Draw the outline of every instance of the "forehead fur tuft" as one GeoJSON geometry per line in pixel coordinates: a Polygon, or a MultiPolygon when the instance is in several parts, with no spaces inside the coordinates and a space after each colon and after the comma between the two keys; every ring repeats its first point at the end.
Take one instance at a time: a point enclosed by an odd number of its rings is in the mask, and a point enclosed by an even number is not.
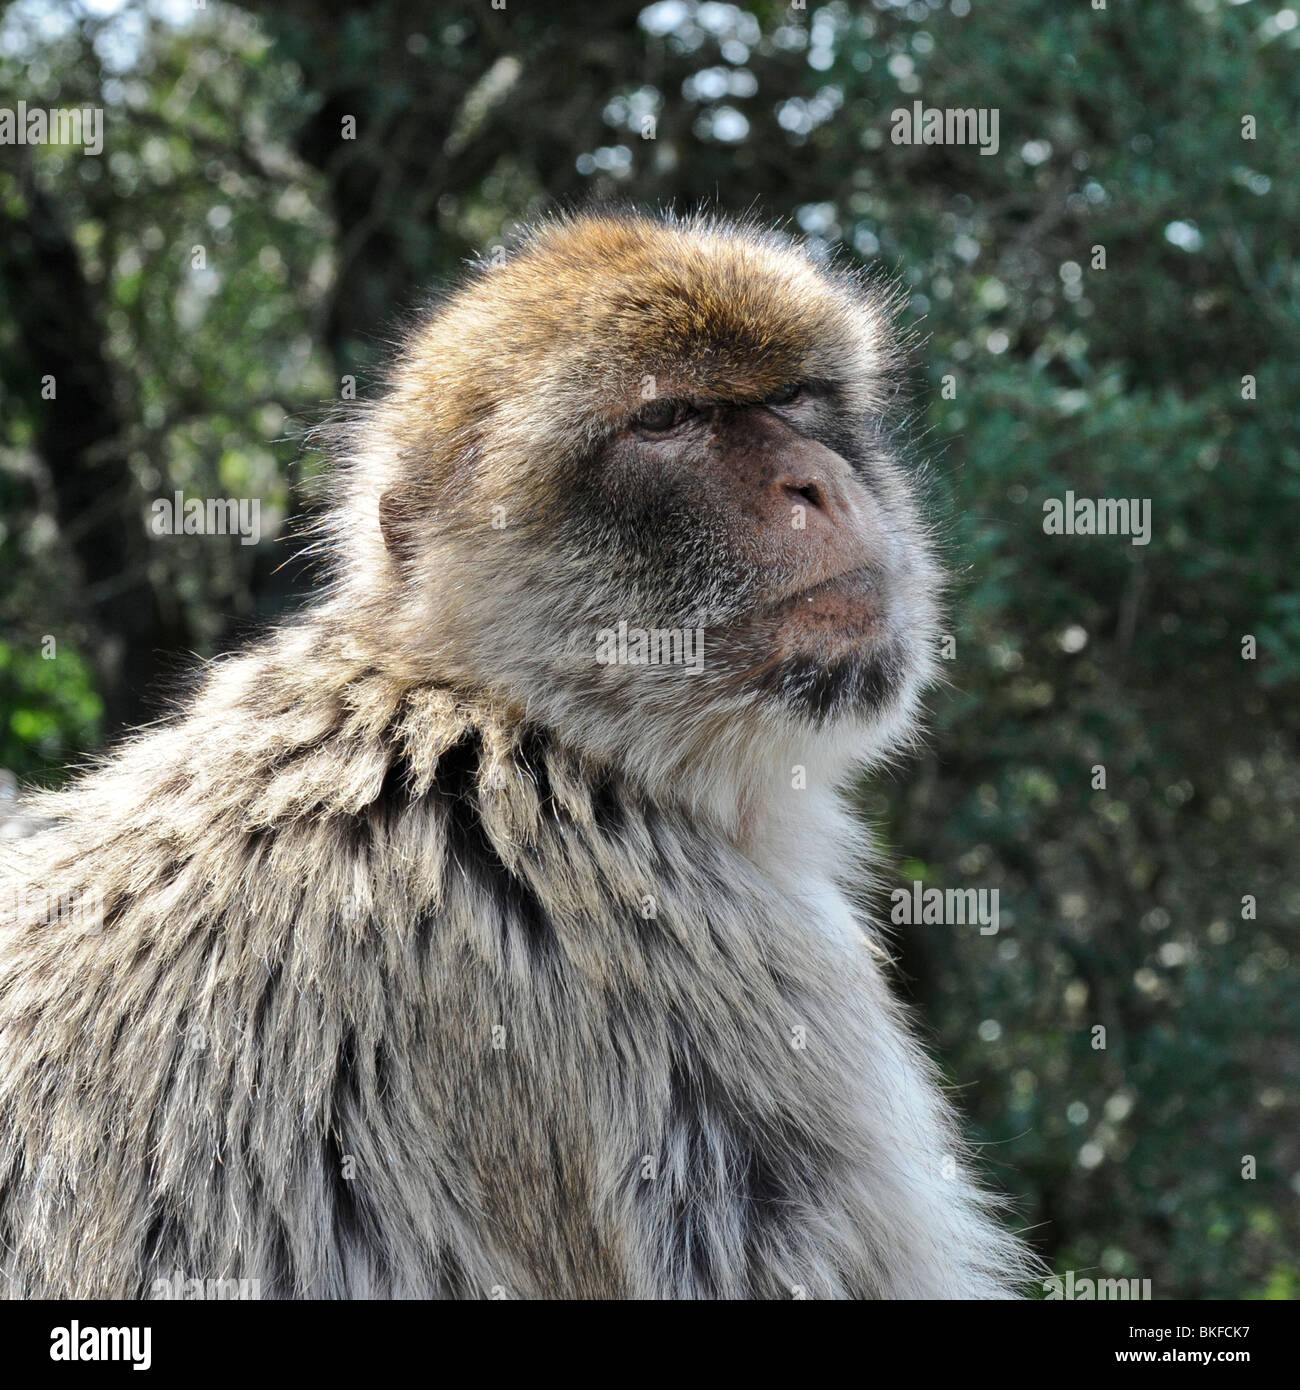
{"type": "Polygon", "coordinates": [[[485,262],[418,333],[397,382],[402,395],[416,395],[437,383],[437,399],[428,406],[443,430],[467,439],[482,435],[531,447],[592,443],[649,398],[681,395],[720,400],[760,400],[781,386],[809,379],[833,385],[849,411],[878,409],[897,352],[885,300],[850,273],[818,264],[798,243],[772,232],[713,219],[601,214],[558,218],[535,227],[503,263],[485,262]]]}

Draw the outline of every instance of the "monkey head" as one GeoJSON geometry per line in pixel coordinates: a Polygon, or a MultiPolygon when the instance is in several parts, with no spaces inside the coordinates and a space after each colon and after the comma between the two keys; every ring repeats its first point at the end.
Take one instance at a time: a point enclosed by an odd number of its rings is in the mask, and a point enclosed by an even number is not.
{"type": "Polygon", "coordinates": [[[335,523],[340,546],[359,562],[342,565],[337,607],[358,638],[414,672],[518,706],[527,719],[560,731],[581,751],[633,761],[649,779],[722,758],[751,758],[763,743],[783,754],[818,748],[854,762],[885,752],[914,725],[918,696],[931,670],[939,579],[909,474],[891,450],[890,427],[901,357],[886,298],[849,271],[825,266],[784,236],[715,221],[600,215],[547,222],[499,264],[490,260],[416,329],[352,454],[335,523]]]}

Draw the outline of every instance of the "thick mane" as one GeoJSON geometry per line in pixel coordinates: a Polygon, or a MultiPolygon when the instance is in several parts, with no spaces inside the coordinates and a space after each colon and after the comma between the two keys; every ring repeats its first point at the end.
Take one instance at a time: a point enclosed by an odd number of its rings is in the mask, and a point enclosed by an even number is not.
{"type": "MultiPolygon", "coordinates": [[[[1033,1266],[969,1171],[951,1112],[886,983],[880,940],[845,892],[870,880],[870,850],[837,795],[845,777],[913,736],[929,659],[922,650],[905,669],[896,644],[855,688],[869,712],[835,719],[842,693],[814,664],[785,672],[812,712],[798,717],[713,666],[696,675],[612,672],[591,661],[590,636],[620,600],[591,536],[604,523],[567,512],[568,469],[656,370],[697,394],[759,399],[779,374],[830,383],[850,424],[876,400],[888,344],[875,299],[782,239],[711,223],[632,218],[567,220],[538,230],[506,264],[485,269],[420,330],[335,480],[338,580],[303,613],[237,655],[211,663],[192,702],[33,807],[52,827],[10,848],[0,908],[0,1290],[13,1296],[143,1297],[162,1279],[257,1279],[264,1297],[749,1297],[1006,1296],[1033,1266]]],[[[936,571],[913,534],[911,494],[882,465],[873,485],[890,520],[880,539],[909,585],[894,601],[901,629],[922,649],[933,632],[936,571]]],[[[734,579],[744,563],[710,553],[711,571],[734,579]]]]}
{"type": "MultiPolygon", "coordinates": [[[[884,1253],[862,1245],[881,1204],[917,1205],[957,1140],[875,969],[871,938],[809,878],[780,907],[758,867],[679,808],[652,802],[613,771],[585,767],[539,731],[521,731],[437,688],[398,689],[364,672],[320,701],[317,719],[303,717],[289,671],[262,651],[226,664],[188,720],[142,738],[90,781],[46,804],[64,824],[26,846],[22,901],[77,901],[91,888],[104,894],[104,923],[7,922],[0,959],[0,1125],[8,1136],[0,1179],[0,1265],[12,1294],[138,1297],[172,1275],[260,1279],[263,1296],[482,1296],[497,1285],[517,1294],[652,1296],[668,1286],[693,1296],[846,1296],[885,1284],[884,1253]],[[638,1259],[592,1246],[574,1192],[641,1232],[638,1259]],[[103,1135],[96,1163],[115,1195],[88,1226],[79,1133],[103,1135]],[[536,1131],[499,1133],[491,1099],[501,1085],[526,1093],[536,1131]],[[232,713],[256,702],[255,747],[216,742],[232,713]],[[714,1228],[698,1204],[722,1199],[754,1222],[714,1228]],[[485,1204],[498,1213],[499,1241],[471,1237],[472,1213],[485,1204]],[[795,1218],[831,1206],[811,1246],[795,1218]],[[597,1156],[609,1141],[626,1154],[625,1168],[608,1173],[597,1156]],[[663,1165],[652,1191],[637,1176],[644,1155],[663,1165]],[[519,1264],[519,1235],[537,1243],[541,1264],[519,1264]],[[389,1160],[415,1143],[422,1171],[389,1160]],[[685,1252],[672,1243],[683,1220],[696,1228],[685,1252]],[[798,1028],[814,1039],[807,1054],[789,1046],[798,1028]],[[537,1223],[539,1190],[556,1224],[537,1223]]],[[[978,1214],[984,1199],[957,1179],[944,1219],[970,1224],[961,1264],[927,1256],[909,1291],[997,1290],[1016,1249],[978,1214]]]]}

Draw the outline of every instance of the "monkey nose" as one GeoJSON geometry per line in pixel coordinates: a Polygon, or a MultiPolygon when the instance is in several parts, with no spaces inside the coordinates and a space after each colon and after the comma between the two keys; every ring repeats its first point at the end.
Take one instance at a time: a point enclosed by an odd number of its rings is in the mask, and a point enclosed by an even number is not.
{"type": "Polygon", "coordinates": [[[837,529],[855,523],[854,506],[848,491],[833,473],[818,466],[791,464],[787,461],[776,473],[768,487],[768,495],[772,502],[783,509],[798,507],[807,517],[807,521],[820,531],[826,527],[837,529]]]}
{"type": "Polygon", "coordinates": [[[785,496],[794,504],[804,504],[816,510],[824,512],[828,510],[826,489],[824,482],[818,479],[809,478],[801,481],[782,479],[777,486],[782,489],[785,496]]]}

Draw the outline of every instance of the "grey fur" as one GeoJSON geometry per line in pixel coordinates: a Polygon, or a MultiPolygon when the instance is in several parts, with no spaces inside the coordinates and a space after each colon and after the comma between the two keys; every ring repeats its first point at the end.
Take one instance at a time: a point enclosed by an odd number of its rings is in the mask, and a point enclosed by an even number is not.
{"type": "MultiPolygon", "coordinates": [[[[590,566],[592,540],[541,526],[557,485],[506,452],[557,428],[554,412],[579,388],[551,372],[533,404],[500,396],[489,430],[419,413],[429,373],[468,395],[484,368],[458,347],[469,323],[527,302],[518,282],[486,276],[422,331],[340,469],[332,537],[340,578],[304,617],[211,669],[188,707],[37,808],[58,827],[14,846],[0,945],[0,1288],[11,1297],[147,1297],[160,1278],[259,1279],[263,1297],[991,1297],[1011,1295],[1033,1264],[970,1174],[952,1114],[890,991],[876,931],[844,896],[870,869],[861,833],[835,796],[840,781],[910,736],[926,675],[938,581],[907,486],[886,462],[877,480],[899,541],[900,598],[915,646],[892,701],[856,716],[809,722],[715,672],[688,686],[583,667],[572,635],[639,605],[590,566]],[[411,499],[412,550],[390,555],[379,532],[378,497],[396,486],[411,499]],[[48,903],[87,901],[103,902],[103,918],[46,923],[48,903]],[[515,525],[494,536],[482,507],[493,496],[511,504],[515,525]],[[791,791],[792,766],[807,768],[808,790],[791,791]]],[[[872,384],[859,378],[883,323],[880,303],[784,243],[733,227],[633,225],[739,268],[774,294],[813,276],[834,329],[817,340],[867,408],[872,384]]],[[[599,221],[546,230],[506,276],[575,277],[573,237],[601,241],[599,221]]],[[[533,382],[560,349],[517,330],[521,380],[533,382]]]]}

